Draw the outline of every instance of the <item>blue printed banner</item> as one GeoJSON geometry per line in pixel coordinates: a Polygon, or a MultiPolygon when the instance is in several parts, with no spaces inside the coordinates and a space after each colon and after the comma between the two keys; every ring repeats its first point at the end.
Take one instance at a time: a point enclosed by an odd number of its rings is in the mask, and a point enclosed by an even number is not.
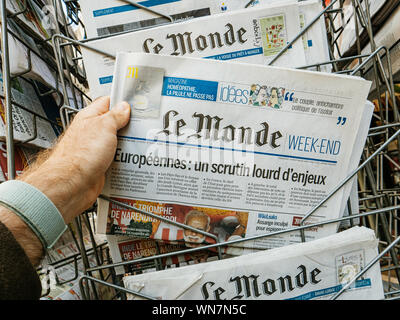
{"type": "Polygon", "coordinates": [[[162,94],[164,96],[168,96],[184,98],[200,100],[212,101],[216,101],[217,97],[218,87],[218,82],[193,79],[180,78],[172,77],[164,77],[164,81],[163,85],[162,94]]]}
{"type": "MultiPolygon", "coordinates": [[[[162,96],[169,96],[192,99],[212,101],[216,101],[217,97],[218,87],[218,82],[202,80],[181,78],[171,77],[164,77],[163,83],[162,96]]],[[[113,79],[113,76],[107,76],[99,78],[99,83],[103,85],[112,83],[113,79]]]]}
{"type": "MultiPolygon", "coordinates": [[[[114,14],[131,11],[140,9],[140,7],[128,4],[128,5],[117,6],[108,8],[101,9],[93,11],[93,16],[96,17],[104,16],[114,14]]],[[[182,0],[147,0],[145,1],[137,2],[142,6],[147,7],[151,7],[180,1],[182,0]]]]}
{"type": "Polygon", "coordinates": [[[113,76],[105,76],[107,77],[103,77],[99,78],[99,82],[101,85],[105,84],[112,83],[113,79],[113,76]]]}
{"type": "Polygon", "coordinates": [[[225,60],[228,60],[241,58],[249,56],[258,55],[263,53],[263,52],[262,48],[252,48],[254,49],[249,49],[238,51],[221,54],[212,56],[205,57],[205,59],[225,60]]]}
{"type": "MultiPolygon", "coordinates": [[[[292,298],[286,300],[308,300],[331,294],[337,293],[338,292],[342,289],[343,285],[339,285],[315,291],[314,291],[292,298]]],[[[368,279],[357,280],[350,288],[355,288],[370,287],[371,285],[371,281],[368,277],[368,279]]]]}

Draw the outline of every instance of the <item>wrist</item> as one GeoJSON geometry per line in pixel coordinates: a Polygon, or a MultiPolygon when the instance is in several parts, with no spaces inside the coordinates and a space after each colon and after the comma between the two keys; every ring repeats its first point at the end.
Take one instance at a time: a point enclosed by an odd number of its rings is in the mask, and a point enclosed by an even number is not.
{"type": "Polygon", "coordinates": [[[29,259],[34,266],[38,265],[40,261],[44,255],[44,248],[38,237],[37,237],[33,231],[20,217],[10,210],[0,205],[0,220],[5,226],[13,235],[16,240],[24,250],[29,259]]]}
{"type": "Polygon", "coordinates": [[[80,213],[76,213],[79,208],[79,201],[84,191],[84,187],[79,176],[79,168],[76,168],[73,163],[53,161],[48,159],[38,167],[28,171],[20,177],[18,179],[35,187],[43,193],[50,199],[60,212],[66,224],[72,221],[73,217],[80,213]]]}

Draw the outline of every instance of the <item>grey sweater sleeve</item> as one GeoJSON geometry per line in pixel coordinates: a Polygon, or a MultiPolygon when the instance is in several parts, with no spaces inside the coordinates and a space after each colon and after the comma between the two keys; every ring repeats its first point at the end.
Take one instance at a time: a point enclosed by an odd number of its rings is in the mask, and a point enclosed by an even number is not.
{"type": "Polygon", "coordinates": [[[36,271],[22,248],[16,240],[11,232],[0,222],[0,300],[39,300],[41,293],[41,285],[40,280],[36,271]]]}

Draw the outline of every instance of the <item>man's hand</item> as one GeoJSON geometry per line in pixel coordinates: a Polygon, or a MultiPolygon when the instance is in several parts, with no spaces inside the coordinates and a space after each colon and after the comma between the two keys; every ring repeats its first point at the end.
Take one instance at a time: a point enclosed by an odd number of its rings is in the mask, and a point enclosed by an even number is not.
{"type": "MultiPolygon", "coordinates": [[[[43,152],[29,169],[24,172],[18,179],[30,184],[43,192],[56,206],[62,215],[66,224],[70,223],[73,219],[91,206],[96,200],[104,185],[106,172],[111,164],[115,154],[117,143],[117,131],[128,124],[130,117],[130,106],[126,103],[121,103],[109,110],[110,97],[101,97],[77,114],[69,127],[52,150],[43,152]]],[[[22,246],[33,263],[37,263],[38,255],[37,250],[44,251],[38,239],[25,223],[17,216],[6,209],[0,208],[0,220],[5,224],[22,246]]]]}
{"type": "Polygon", "coordinates": [[[65,133],[49,154],[44,156],[45,159],[41,159],[27,172],[22,175],[20,179],[38,188],[48,196],[61,212],[66,223],[70,222],[78,215],[93,204],[104,186],[105,174],[113,159],[117,144],[117,131],[128,123],[130,116],[130,106],[126,103],[122,103],[109,110],[110,97],[102,97],[78,113],[65,133]]]}

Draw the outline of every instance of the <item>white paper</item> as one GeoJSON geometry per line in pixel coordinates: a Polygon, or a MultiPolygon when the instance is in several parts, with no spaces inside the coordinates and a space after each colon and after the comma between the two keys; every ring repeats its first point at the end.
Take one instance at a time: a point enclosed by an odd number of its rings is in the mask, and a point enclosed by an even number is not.
{"type": "MultiPolygon", "coordinates": [[[[195,19],[181,23],[144,30],[95,41],[88,43],[93,47],[101,50],[112,55],[119,51],[159,53],[164,55],[198,57],[222,60],[231,60],[265,65],[271,61],[281,49],[300,32],[299,8],[296,2],[286,2],[230,12],[195,19]],[[278,39],[275,44],[272,39],[278,39]],[[190,36],[190,40],[186,37],[190,36]]],[[[91,97],[110,95],[112,78],[114,67],[114,60],[82,47],[83,58],[87,73],[91,97]]],[[[277,66],[295,67],[304,66],[306,62],[302,41],[298,40],[273,64],[277,66]]]]}
{"type": "MultiPolygon", "coordinates": [[[[127,31],[131,31],[158,26],[164,24],[171,22],[168,18],[135,6],[123,1],[113,0],[81,0],[80,4],[88,38],[93,38],[127,31]]],[[[176,22],[214,14],[222,12],[218,1],[212,0],[204,0],[200,1],[192,0],[160,0],[148,2],[139,3],[154,11],[170,16],[176,22]]]]}
{"type": "MultiPolygon", "coordinates": [[[[125,287],[138,293],[147,295],[160,300],[209,300],[236,299],[251,300],[255,299],[264,300],[321,300],[329,299],[356,276],[378,253],[377,242],[373,230],[362,227],[355,227],[346,231],[318,240],[265,251],[244,256],[202,264],[155,272],[134,276],[127,276],[123,278],[125,287]]],[[[379,300],[384,298],[383,286],[380,272],[379,263],[375,263],[363,276],[356,280],[352,286],[338,297],[339,300],[379,300]]],[[[129,293],[129,299],[138,298],[129,293]]]]}
{"type": "MultiPolygon", "coordinates": [[[[147,109],[133,109],[130,124],[119,133],[119,142],[116,154],[107,176],[104,194],[143,210],[162,215],[170,220],[194,226],[194,220],[202,221],[202,230],[214,234],[220,242],[285,230],[299,225],[301,218],[312,209],[346,177],[350,169],[357,165],[363,144],[358,144],[357,138],[361,124],[370,83],[360,78],[323,73],[209,60],[134,53],[121,53],[115,73],[111,103],[111,107],[118,101],[125,100],[131,103],[140,93],[147,102],[147,109]],[[330,152],[325,148],[329,142],[330,152]],[[209,125],[210,131],[204,130],[209,125]]],[[[216,243],[210,236],[190,235],[181,228],[109,203],[100,198],[98,232],[110,234],[128,234],[136,237],[200,243],[216,243]]],[[[342,188],[308,219],[307,224],[341,217],[350,191],[350,183],[348,188],[342,188]]],[[[245,248],[272,248],[300,241],[300,232],[293,232],[282,235],[246,242],[245,248]]],[[[306,238],[310,240],[336,233],[336,223],[306,230],[306,238]]]]}
{"type": "MultiPolygon", "coordinates": [[[[325,22],[325,17],[323,14],[298,41],[302,41],[304,46],[306,62],[307,65],[312,65],[329,61],[330,59],[328,46],[327,33],[325,22]]],[[[298,2],[300,14],[300,24],[302,29],[312,22],[324,9],[320,0],[310,0],[308,1],[300,1],[298,2]]],[[[231,11],[245,8],[245,6],[251,1],[243,0],[229,0],[223,2],[226,11],[231,11]]],[[[258,0],[253,2],[249,6],[249,8],[256,6],[258,7],[281,2],[281,0],[258,0]]],[[[320,70],[324,72],[330,72],[332,68],[330,64],[326,64],[321,66],[320,70]]],[[[315,66],[314,68],[308,70],[316,70],[315,66]]]]}
{"type": "MultiPolygon", "coordinates": [[[[343,27],[338,42],[340,53],[337,51],[337,47],[334,48],[335,54],[336,59],[337,59],[344,55],[356,42],[357,36],[356,27],[356,23],[355,19],[357,18],[358,28],[360,36],[363,32],[366,32],[365,28],[362,27],[360,19],[357,15],[354,14],[354,9],[351,1],[347,0],[343,6],[344,19],[342,19],[340,15],[337,15],[334,23],[336,27],[343,27]]],[[[371,18],[383,7],[387,0],[376,0],[372,1],[368,1],[369,5],[370,5],[369,10],[371,18]]],[[[362,9],[365,16],[366,16],[365,3],[366,2],[362,2],[362,9]]],[[[340,6],[339,2],[333,6],[337,8],[340,6]]]]}
{"type": "MultiPolygon", "coordinates": [[[[395,43],[399,41],[400,37],[400,7],[398,7],[392,14],[379,31],[374,35],[374,39],[376,48],[383,46],[388,49],[392,47],[395,43]]],[[[390,50],[391,66],[393,75],[397,73],[400,69],[400,49],[399,44],[390,50]]],[[[362,49],[362,54],[367,54],[372,52],[369,42],[363,50],[362,49]]],[[[382,59],[382,63],[387,71],[387,58],[386,56],[382,59]]],[[[380,54],[381,58],[385,50],[381,50],[380,54]]],[[[371,76],[369,73],[368,78],[373,78],[373,73],[371,76]]],[[[372,63],[367,64],[372,68],[372,63]]]]}
{"type": "MultiPolygon", "coordinates": [[[[327,36],[327,32],[325,24],[325,17],[323,14],[310,28],[302,37],[307,65],[311,65],[326,62],[330,60],[327,36]]],[[[324,9],[322,6],[321,1],[317,0],[299,2],[300,17],[301,27],[302,29],[312,22],[315,17],[324,9]]],[[[331,72],[332,67],[331,64],[320,65],[320,70],[324,72],[331,72]]],[[[314,68],[311,70],[315,70],[318,68],[314,68]]]]}

